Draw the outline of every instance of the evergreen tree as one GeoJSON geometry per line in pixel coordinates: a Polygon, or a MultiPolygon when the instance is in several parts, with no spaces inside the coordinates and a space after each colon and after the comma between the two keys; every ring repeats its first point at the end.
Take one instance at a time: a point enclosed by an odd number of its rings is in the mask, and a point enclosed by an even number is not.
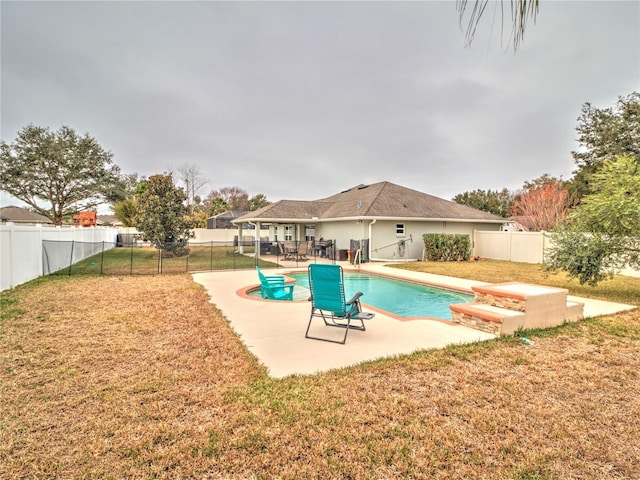
{"type": "Polygon", "coordinates": [[[64,218],[81,210],[93,210],[99,205],[109,201],[115,194],[121,181],[119,168],[112,161],[112,153],[104,150],[95,139],[87,134],[81,136],[65,125],[55,132],[48,128],[29,125],[20,131],[14,143],[10,145],[2,141],[0,148],[0,188],[27,204],[36,212],[50,219],[57,225],[62,224],[64,218]]]}
{"type": "Polygon", "coordinates": [[[185,205],[186,195],[183,190],[175,186],[171,175],[153,175],[147,180],[145,189],[137,198],[137,219],[136,226],[139,231],[143,233],[145,238],[158,248],[178,256],[186,254],[188,250],[187,243],[191,233],[191,226],[187,218],[188,210],[185,205]]]}
{"type": "Polygon", "coordinates": [[[581,284],[587,283],[593,286],[625,266],[640,268],[640,166],[636,158],[627,156],[604,161],[598,172],[593,174],[591,185],[592,193],[584,197],[582,203],[571,212],[567,223],[556,231],[553,236],[553,247],[545,260],[545,267],[551,271],[561,269],[567,271],[571,277],[578,278],[581,284]]]}

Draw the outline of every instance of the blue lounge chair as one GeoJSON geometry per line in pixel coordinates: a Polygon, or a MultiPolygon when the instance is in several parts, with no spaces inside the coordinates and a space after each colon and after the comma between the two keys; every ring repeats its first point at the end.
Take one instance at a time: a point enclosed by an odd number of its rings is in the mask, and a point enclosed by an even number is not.
{"type": "Polygon", "coordinates": [[[305,338],[320,340],[336,343],[345,344],[349,329],[366,330],[364,321],[374,317],[374,313],[362,312],[360,302],[361,292],[356,293],[352,299],[347,302],[345,298],[343,274],[341,265],[325,264],[310,264],[308,270],[312,307],[308,326],[305,334],[305,338]],[[322,318],[326,326],[339,327],[344,329],[344,336],[342,340],[338,340],[308,335],[314,317],[322,318]],[[360,322],[354,325],[351,321],[360,322]]]}
{"type": "Polygon", "coordinates": [[[293,291],[295,284],[293,283],[285,284],[284,276],[278,275],[264,275],[258,266],[255,267],[258,273],[261,285],[260,287],[261,297],[266,299],[281,300],[293,300],[293,291]]]}

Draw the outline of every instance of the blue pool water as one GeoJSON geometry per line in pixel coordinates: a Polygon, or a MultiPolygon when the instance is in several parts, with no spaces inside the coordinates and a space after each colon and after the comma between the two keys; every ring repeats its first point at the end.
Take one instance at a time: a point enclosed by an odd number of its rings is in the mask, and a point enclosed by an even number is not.
{"type": "MultiPolygon", "coordinates": [[[[349,300],[356,292],[363,292],[361,302],[392,313],[402,317],[431,317],[451,320],[450,304],[464,303],[473,301],[473,295],[466,294],[430,286],[368,274],[344,272],[345,298],[349,300]]],[[[309,286],[307,273],[295,273],[288,275],[297,281],[293,292],[298,299],[300,295],[308,297],[309,286]]]]}

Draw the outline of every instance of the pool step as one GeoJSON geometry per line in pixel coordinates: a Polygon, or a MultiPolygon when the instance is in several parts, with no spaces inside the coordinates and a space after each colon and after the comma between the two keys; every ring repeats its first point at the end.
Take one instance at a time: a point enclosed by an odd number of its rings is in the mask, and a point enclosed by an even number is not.
{"type": "Polygon", "coordinates": [[[450,305],[453,322],[496,335],[507,334],[516,330],[519,324],[524,323],[525,313],[485,304],[475,303],[465,303],[450,305]]]}
{"type": "Polygon", "coordinates": [[[583,318],[583,310],[584,304],[567,300],[568,289],[564,289],[513,282],[501,284],[485,285],[472,287],[475,302],[450,306],[452,314],[453,321],[467,326],[489,332],[498,335],[509,335],[520,329],[546,328],[560,325],[568,321],[576,321],[583,318]]]}

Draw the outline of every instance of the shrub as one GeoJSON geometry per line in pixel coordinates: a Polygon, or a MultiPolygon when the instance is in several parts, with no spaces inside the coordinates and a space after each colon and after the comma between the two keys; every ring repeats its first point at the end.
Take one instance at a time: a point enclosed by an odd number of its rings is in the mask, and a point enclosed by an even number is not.
{"type": "Polygon", "coordinates": [[[471,241],[469,235],[457,234],[424,234],[423,237],[425,248],[425,260],[432,261],[465,261],[470,258],[471,248],[471,241]]]}

